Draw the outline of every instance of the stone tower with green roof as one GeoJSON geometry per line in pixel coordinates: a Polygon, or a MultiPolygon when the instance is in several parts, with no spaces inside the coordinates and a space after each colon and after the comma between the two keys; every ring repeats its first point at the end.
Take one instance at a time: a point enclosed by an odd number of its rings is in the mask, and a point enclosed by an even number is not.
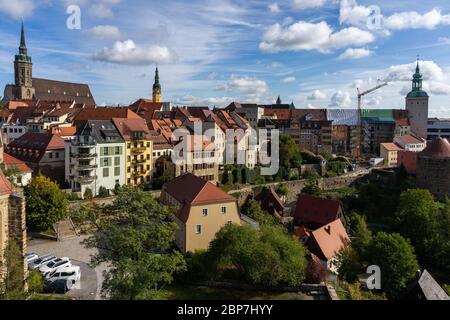
{"type": "Polygon", "coordinates": [[[412,90],[408,94],[406,98],[406,109],[408,112],[411,129],[411,132],[421,138],[427,139],[428,114],[429,98],[428,94],[424,91],[422,87],[423,79],[422,75],[420,71],[419,60],[417,60],[416,72],[413,76],[412,85],[412,90]]]}

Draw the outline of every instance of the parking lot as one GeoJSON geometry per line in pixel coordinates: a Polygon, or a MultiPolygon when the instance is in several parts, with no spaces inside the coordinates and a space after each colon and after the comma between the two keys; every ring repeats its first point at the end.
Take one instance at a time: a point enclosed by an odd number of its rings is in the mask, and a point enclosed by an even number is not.
{"type": "Polygon", "coordinates": [[[81,300],[97,300],[101,299],[100,294],[101,285],[103,280],[102,272],[107,268],[106,264],[102,264],[94,269],[88,265],[91,255],[96,253],[96,249],[86,249],[80,242],[86,238],[84,237],[77,237],[77,238],[56,242],[58,241],[40,240],[30,240],[28,243],[28,252],[33,252],[39,255],[53,254],[59,257],[67,257],[71,259],[73,264],[81,267],[81,281],[76,287],[67,293],[68,296],[81,300]]]}

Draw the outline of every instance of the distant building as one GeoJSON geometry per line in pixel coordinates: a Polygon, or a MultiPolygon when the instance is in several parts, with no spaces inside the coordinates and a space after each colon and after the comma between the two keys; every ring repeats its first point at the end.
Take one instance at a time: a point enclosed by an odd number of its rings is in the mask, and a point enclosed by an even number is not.
{"type": "Polygon", "coordinates": [[[396,144],[394,143],[381,143],[380,148],[380,157],[384,159],[384,164],[389,167],[396,167],[398,163],[398,152],[404,150],[396,144]]]}
{"type": "Polygon", "coordinates": [[[406,110],[408,111],[410,126],[411,124],[411,132],[420,138],[427,139],[428,115],[429,95],[423,90],[422,86],[423,78],[421,72],[420,73],[419,61],[417,61],[416,71],[413,76],[412,85],[412,91],[407,94],[406,101],[406,110]]]}
{"type": "Polygon", "coordinates": [[[143,184],[149,184],[151,181],[153,170],[153,137],[144,119],[125,119],[113,118],[112,120],[125,142],[126,172],[126,184],[136,186],[143,184]]]}
{"type": "Polygon", "coordinates": [[[332,151],[334,154],[347,155],[351,156],[355,158],[359,157],[361,145],[361,129],[359,123],[359,113],[357,109],[327,109],[327,119],[332,122],[332,151]]]}
{"type": "Polygon", "coordinates": [[[10,143],[6,148],[6,152],[10,155],[26,163],[26,165],[32,169],[35,175],[41,173],[60,184],[64,182],[65,155],[64,144],[64,140],[59,136],[49,133],[40,133],[28,132],[10,143]]]}
{"type": "Polygon", "coordinates": [[[160,83],[159,78],[159,74],[158,67],[156,67],[155,74],[155,81],[153,86],[153,90],[152,94],[153,98],[153,102],[158,103],[160,103],[162,100],[162,92],[160,83]]]}
{"type": "Polygon", "coordinates": [[[21,38],[19,51],[15,58],[14,64],[15,78],[15,84],[6,85],[1,105],[6,105],[9,101],[25,99],[32,100],[70,101],[75,101],[82,104],[95,105],[95,101],[88,85],[43,79],[33,78],[33,68],[32,59],[28,54],[28,50],[26,46],[24,28],[22,23],[21,38]]]}
{"type": "Polygon", "coordinates": [[[204,136],[192,135],[185,137],[186,140],[182,140],[175,145],[174,148],[180,148],[179,159],[174,160],[169,156],[163,157],[159,160],[162,163],[157,165],[163,167],[163,175],[174,178],[178,177],[186,173],[190,173],[206,181],[209,181],[217,183],[219,179],[219,164],[215,158],[214,144],[204,136]]]}
{"type": "Polygon", "coordinates": [[[94,196],[98,195],[100,188],[103,187],[109,190],[113,190],[117,184],[120,186],[125,184],[125,143],[112,121],[100,120],[92,120],[86,122],[84,126],[79,128],[75,139],[65,142],[66,157],[65,162],[65,178],[74,192],[80,192],[83,197],[87,189],[91,190],[94,196]]]}
{"type": "Polygon", "coordinates": [[[404,150],[406,151],[419,152],[423,151],[426,147],[427,144],[425,139],[422,139],[410,134],[406,134],[408,135],[397,136],[394,138],[394,142],[404,150]]]}
{"type": "Polygon", "coordinates": [[[288,211],[284,204],[284,202],[278,195],[272,187],[268,189],[261,192],[254,197],[256,201],[260,202],[261,208],[266,211],[270,214],[278,218],[283,218],[288,211]]]}
{"type": "Polygon", "coordinates": [[[206,250],[218,231],[223,227],[229,223],[240,225],[242,224],[236,198],[228,194],[213,184],[191,174],[187,173],[171,181],[164,186],[162,191],[160,200],[163,204],[173,206],[177,209],[174,219],[179,228],[176,233],[176,243],[182,252],[194,252],[197,250],[206,250]]]}
{"type": "Polygon", "coordinates": [[[376,155],[380,154],[380,144],[393,141],[395,134],[396,122],[394,118],[394,114],[392,109],[361,109],[361,129],[362,133],[361,135],[362,153],[368,155],[376,155]]]}
{"type": "Polygon", "coordinates": [[[446,197],[450,197],[450,145],[447,139],[438,138],[428,143],[429,144],[425,150],[418,154],[417,167],[417,177],[416,179],[418,188],[424,188],[430,190],[432,194],[440,200],[444,200],[446,197]]]}
{"type": "Polygon", "coordinates": [[[428,119],[428,129],[427,136],[428,134],[427,140],[433,140],[439,137],[444,138],[450,139],[450,119],[429,118],[431,119],[428,119]]]}

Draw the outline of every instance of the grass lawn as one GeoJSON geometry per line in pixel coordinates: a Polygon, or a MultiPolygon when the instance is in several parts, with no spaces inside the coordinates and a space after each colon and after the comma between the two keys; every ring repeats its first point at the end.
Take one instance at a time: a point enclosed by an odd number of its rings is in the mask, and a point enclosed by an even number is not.
{"type": "Polygon", "coordinates": [[[169,300],[309,300],[312,298],[304,294],[290,293],[281,293],[267,292],[249,291],[224,288],[215,288],[202,286],[184,285],[170,285],[165,291],[165,297],[169,300]]]}

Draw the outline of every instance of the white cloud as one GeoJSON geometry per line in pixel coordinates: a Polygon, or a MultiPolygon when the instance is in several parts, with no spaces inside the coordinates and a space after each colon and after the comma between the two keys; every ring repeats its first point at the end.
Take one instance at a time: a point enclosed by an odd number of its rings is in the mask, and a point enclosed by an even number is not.
{"type": "Polygon", "coordinates": [[[379,106],[381,103],[383,99],[383,97],[381,96],[374,96],[376,97],[372,97],[369,99],[363,99],[363,105],[368,106],[379,106]]]}
{"type": "Polygon", "coordinates": [[[99,25],[87,30],[86,33],[90,36],[101,39],[117,39],[121,37],[121,33],[118,27],[109,25],[99,25]]]}
{"type": "Polygon", "coordinates": [[[328,106],[333,107],[340,107],[344,108],[349,106],[352,103],[351,98],[349,93],[339,90],[331,97],[330,105],[328,106]]]}
{"type": "Polygon", "coordinates": [[[217,87],[216,89],[220,91],[234,92],[238,92],[246,98],[260,98],[264,96],[268,91],[268,86],[266,82],[262,80],[254,78],[248,77],[237,77],[232,75],[226,84],[217,87]]]}
{"type": "MultiPolygon", "coordinates": [[[[450,14],[444,14],[438,9],[435,8],[423,14],[413,11],[408,11],[395,13],[389,16],[382,16],[381,13],[378,17],[380,22],[380,30],[428,29],[433,29],[441,25],[450,25],[450,14]]],[[[366,25],[368,21],[372,19],[375,14],[371,7],[360,5],[354,0],[342,0],[340,8],[340,23],[352,25],[360,27],[366,25]]]]}
{"type": "Polygon", "coordinates": [[[443,15],[440,10],[434,9],[424,14],[421,14],[417,12],[413,11],[406,12],[396,13],[384,19],[384,26],[389,29],[393,30],[414,29],[433,29],[440,25],[446,25],[450,24],[450,15],[443,15]]]}
{"type": "Polygon", "coordinates": [[[35,7],[34,2],[31,0],[0,0],[0,12],[2,12],[15,19],[18,19],[30,16],[32,13],[35,7]]]}
{"type": "Polygon", "coordinates": [[[119,64],[132,65],[143,65],[171,63],[176,60],[175,54],[168,48],[164,46],[157,46],[157,45],[146,47],[139,47],[131,40],[127,40],[123,42],[118,41],[110,48],[104,48],[94,56],[96,60],[119,64]]]}
{"type": "Polygon", "coordinates": [[[368,19],[371,13],[371,8],[363,6],[357,4],[355,0],[342,0],[340,8],[340,15],[339,19],[341,24],[348,24],[358,26],[366,25],[368,19]]]}
{"type": "Polygon", "coordinates": [[[302,10],[311,8],[315,8],[323,6],[327,1],[328,0],[293,0],[293,7],[297,9],[302,10]]]}
{"type": "Polygon", "coordinates": [[[287,77],[283,79],[283,83],[291,83],[296,81],[296,77],[292,76],[288,76],[290,77],[287,77]]]}
{"type": "Polygon", "coordinates": [[[322,100],[327,98],[326,94],[319,90],[315,90],[306,98],[309,100],[322,100]]]}
{"type": "Polygon", "coordinates": [[[351,59],[359,59],[370,56],[373,53],[370,50],[362,48],[349,48],[337,58],[340,60],[351,59]]]}
{"type": "Polygon", "coordinates": [[[364,45],[373,42],[375,39],[371,33],[355,27],[346,28],[335,32],[325,21],[317,23],[309,23],[304,21],[300,21],[287,27],[283,27],[279,24],[275,24],[269,27],[263,36],[263,42],[260,43],[260,49],[265,52],[274,53],[287,50],[289,51],[316,50],[324,53],[328,52],[332,49],[337,49],[353,45],[364,45]]]}
{"type": "MultiPolygon", "coordinates": [[[[416,62],[413,62],[409,64],[397,65],[391,66],[388,70],[388,74],[384,79],[389,82],[398,81],[411,81],[416,67],[416,62]]],[[[445,77],[443,70],[435,62],[431,61],[420,61],[420,70],[425,80],[440,81],[444,81],[445,77]]]]}
{"type": "Polygon", "coordinates": [[[110,18],[114,16],[112,9],[104,4],[100,3],[99,3],[91,6],[88,12],[91,16],[101,18],[110,18]]]}
{"type": "Polygon", "coordinates": [[[274,4],[270,4],[269,3],[268,8],[271,13],[278,13],[280,12],[280,8],[278,4],[276,3],[272,3],[274,4]]]}
{"type": "Polygon", "coordinates": [[[198,105],[207,106],[214,106],[223,107],[228,105],[232,102],[237,100],[239,100],[234,97],[208,97],[204,98],[191,95],[186,95],[176,98],[175,103],[178,104],[189,106],[200,106],[198,105]]]}

